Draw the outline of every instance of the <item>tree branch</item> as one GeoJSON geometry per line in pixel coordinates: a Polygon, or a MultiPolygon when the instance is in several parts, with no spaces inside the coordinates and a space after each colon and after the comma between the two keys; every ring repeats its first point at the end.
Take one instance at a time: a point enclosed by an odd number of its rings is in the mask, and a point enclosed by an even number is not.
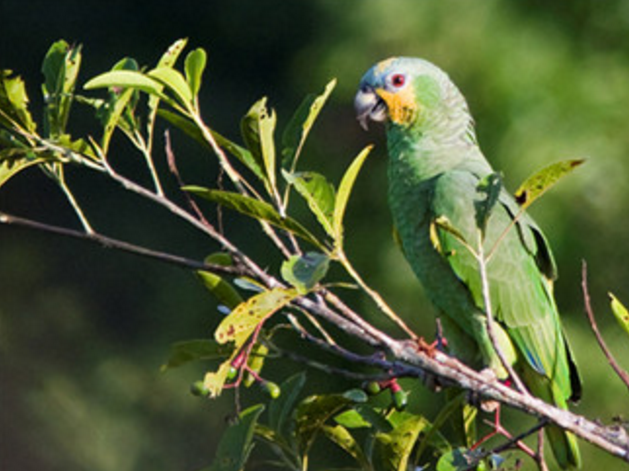
{"type": "Polygon", "coordinates": [[[582,263],[582,288],[584,299],[585,311],[589,321],[591,328],[595,335],[600,347],[609,363],[612,368],[628,389],[629,389],[629,374],[620,366],[607,346],[598,328],[591,305],[587,282],[587,265],[584,260],[582,263]]]}
{"type": "Polygon", "coordinates": [[[12,226],[27,228],[42,232],[83,240],[95,243],[103,248],[111,248],[139,256],[190,269],[206,271],[218,274],[238,276],[244,276],[250,273],[245,268],[236,266],[226,266],[202,262],[165,252],[153,250],[120,240],[105,236],[95,232],[89,233],[44,223],[0,212],[0,223],[12,226]]]}

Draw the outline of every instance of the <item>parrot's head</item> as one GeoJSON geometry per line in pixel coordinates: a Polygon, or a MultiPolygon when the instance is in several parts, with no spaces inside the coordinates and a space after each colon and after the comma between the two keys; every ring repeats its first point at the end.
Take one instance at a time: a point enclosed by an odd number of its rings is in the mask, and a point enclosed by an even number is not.
{"type": "Polygon", "coordinates": [[[406,57],[395,57],[376,63],[362,78],[355,99],[357,118],[362,127],[366,129],[369,119],[378,122],[386,121],[405,128],[417,127],[430,121],[432,117],[447,117],[456,108],[452,105],[462,105],[463,110],[467,111],[465,100],[445,72],[426,60],[406,57]]]}

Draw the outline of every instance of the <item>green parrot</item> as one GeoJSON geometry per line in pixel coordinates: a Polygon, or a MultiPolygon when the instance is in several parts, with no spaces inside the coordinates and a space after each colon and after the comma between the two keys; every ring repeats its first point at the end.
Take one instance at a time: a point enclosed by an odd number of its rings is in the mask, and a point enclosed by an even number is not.
{"type": "MultiPolygon", "coordinates": [[[[502,187],[485,227],[484,238],[480,238],[476,207],[487,195],[481,192],[479,184],[495,173],[478,146],[473,120],[464,97],[445,72],[424,59],[397,57],[377,63],[363,76],[355,100],[358,120],[365,129],[368,121],[385,122],[388,153],[388,198],[393,220],[404,254],[430,299],[440,312],[443,329],[450,353],[475,368],[490,368],[500,380],[508,376],[489,337],[478,260],[469,248],[478,250],[480,243],[487,254],[495,246],[486,268],[495,331],[500,348],[533,395],[566,410],[568,400],[577,400],[581,392],[581,382],[562,328],[553,293],[553,282],[557,275],[555,262],[545,236],[529,215],[522,214],[512,223],[521,210],[514,198],[502,187]]],[[[580,467],[580,455],[575,436],[555,426],[547,426],[547,436],[557,461],[562,468],[580,467]]]]}

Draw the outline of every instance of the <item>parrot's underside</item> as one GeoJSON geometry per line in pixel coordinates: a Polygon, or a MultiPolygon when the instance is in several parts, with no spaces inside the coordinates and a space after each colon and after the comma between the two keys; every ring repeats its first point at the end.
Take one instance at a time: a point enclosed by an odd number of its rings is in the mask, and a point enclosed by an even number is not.
{"type": "MultiPolygon", "coordinates": [[[[494,172],[477,145],[471,116],[463,97],[445,73],[430,63],[421,59],[397,58],[381,62],[368,71],[363,78],[355,101],[360,121],[365,125],[368,119],[386,122],[389,159],[389,202],[393,218],[405,256],[434,304],[439,310],[450,353],[476,368],[490,367],[500,379],[508,376],[488,335],[487,320],[478,256],[481,252],[485,255],[487,282],[496,335],[500,349],[534,395],[566,410],[568,400],[579,398],[580,379],[564,336],[551,287],[557,273],[551,251],[541,230],[529,216],[522,212],[512,196],[502,189],[481,234],[477,206],[487,197],[478,186],[494,172]]],[[[556,427],[546,427],[553,451],[561,467],[579,466],[580,459],[575,437],[556,427]]]]}

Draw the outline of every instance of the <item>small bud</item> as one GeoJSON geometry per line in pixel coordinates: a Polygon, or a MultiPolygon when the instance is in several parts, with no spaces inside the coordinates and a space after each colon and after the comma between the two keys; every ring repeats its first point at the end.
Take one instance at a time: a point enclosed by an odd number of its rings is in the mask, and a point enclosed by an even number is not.
{"type": "Polygon", "coordinates": [[[394,391],[393,394],[393,401],[395,409],[399,411],[403,411],[407,407],[408,399],[408,393],[401,389],[394,391]]]}
{"type": "Polygon", "coordinates": [[[370,395],[376,395],[380,393],[381,391],[381,387],[379,383],[375,381],[371,381],[367,383],[366,383],[364,387],[364,390],[370,395]]]}
{"type": "Polygon", "coordinates": [[[202,381],[196,381],[191,385],[190,390],[191,394],[198,396],[205,397],[209,395],[209,391],[202,381]]]}
{"type": "Polygon", "coordinates": [[[272,399],[276,399],[280,396],[281,392],[280,388],[276,383],[268,381],[262,381],[261,385],[263,389],[271,398],[272,399]]]}
{"type": "Polygon", "coordinates": [[[232,365],[229,370],[227,374],[227,380],[230,381],[234,380],[237,376],[238,372],[238,369],[232,365]]]}
{"type": "Polygon", "coordinates": [[[247,371],[244,376],[243,381],[244,386],[248,388],[249,387],[254,383],[256,379],[254,375],[253,375],[248,371],[247,371]]]}

